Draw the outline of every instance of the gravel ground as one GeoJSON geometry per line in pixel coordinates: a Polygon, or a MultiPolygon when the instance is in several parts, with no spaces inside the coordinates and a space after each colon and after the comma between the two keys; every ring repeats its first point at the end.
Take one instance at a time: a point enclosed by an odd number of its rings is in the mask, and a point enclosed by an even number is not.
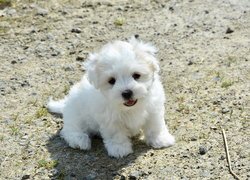
{"type": "Polygon", "coordinates": [[[54,0],[49,1],[35,0],[18,0],[3,4],[4,0],[0,0],[0,9],[0,127],[0,179],[165,179],[234,179],[228,170],[221,132],[221,126],[225,129],[227,135],[233,170],[243,179],[250,179],[250,123],[249,112],[250,70],[250,0],[187,0],[121,1],[108,1],[54,0]],[[140,35],[141,39],[154,43],[159,49],[158,57],[161,65],[161,73],[167,97],[165,118],[171,132],[175,135],[177,142],[175,146],[169,148],[157,150],[147,146],[137,138],[133,139],[134,153],[122,159],[115,159],[108,157],[101,139],[94,138],[91,151],[84,151],[71,148],[57,135],[62,126],[62,118],[49,114],[44,107],[50,95],[60,99],[67,93],[71,85],[79,81],[84,71],[81,66],[88,53],[95,51],[107,42],[116,39],[122,40],[136,34],[140,35]]]}

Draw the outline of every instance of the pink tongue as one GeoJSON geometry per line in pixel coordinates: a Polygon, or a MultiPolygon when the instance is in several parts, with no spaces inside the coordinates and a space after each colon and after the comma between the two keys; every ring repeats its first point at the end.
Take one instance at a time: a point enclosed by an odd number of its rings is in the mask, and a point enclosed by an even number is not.
{"type": "Polygon", "coordinates": [[[132,100],[128,100],[126,104],[131,105],[135,102],[132,100]]]}

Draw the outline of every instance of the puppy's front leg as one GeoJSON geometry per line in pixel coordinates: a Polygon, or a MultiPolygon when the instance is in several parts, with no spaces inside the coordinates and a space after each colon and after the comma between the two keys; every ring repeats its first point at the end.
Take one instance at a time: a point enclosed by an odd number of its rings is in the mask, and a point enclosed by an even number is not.
{"type": "Polygon", "coordinates": [[[153,146],[151,147],[158,148],[167,147],[172,145],[175,143],[175,139],[168,131],[167,127],[165,123],[164,116],[164,108],[160,108],[162,109],[157,109],[157,111],[154,111],[150,112],[145,125],[143,129],[144,130],[144,134],[146,141],[147,144],[153,146]]]}
{"type": "Polygon", "coordinates": [[[88,134],[83,132],[80,128],[72,126],[73,125],[64,125],[64,126],[60,133],[61,137],[65,139],[65,140],[69,145],[70,147],[75,148],[79,148],[85,150],[89,150],[91,147],[91,142],[89,137],[88,134]]]}
{"type": "Polygon", "coordinates": [[[101,130],[102,138],[103,136],[105,146],[108,152],[108,155],[113,157],[118,158],[123,157],[133,152],[132,147],[130,140],[126,135],[127,134],[120,129],[116,129],[114,126],[112,129],[106,129],[101,130]]]}

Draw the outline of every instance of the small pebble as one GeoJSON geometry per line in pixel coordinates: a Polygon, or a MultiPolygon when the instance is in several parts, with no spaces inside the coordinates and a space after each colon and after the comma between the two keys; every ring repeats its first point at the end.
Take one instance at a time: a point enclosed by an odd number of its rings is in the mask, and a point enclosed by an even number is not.
{"type": "Polygon", "coordinates": [[[90,180],[95,180],[97,176],[97,174],[96,173],[92,173],[88,175],[83,179],[90,180]]]}
{"type": "Polygon", "coordinates": [[[193,65],[193,62],[191,61],[189,61],[187,65],[193,65]]]}
{"type": "Polygon", "coordinates": [[[52,169],[51,171],[50,169],[49,176],[51,177],[56,176],[58,174],[58,170],[56,169],[52,169]]]}
{"type": "Polygon", "coordinates": [[[12,16],[16,14],[18,12],[14,9],[7,9],[6,14],[12,16]]]}
{"type": "Polygon", "coordinates": [[[37,12],[36,15],[39,15],[44,17],[44,16],[48,15],[48,12],[50,12],[46,9],[41,8],[37,8],[37,12]]]}
{"type": "Polygon", "coordinates": [[[138,39],[139,37],[139,35],[137,34],[135,34],[135,38],[138,39]]]}
{"type": "Polygon", "coordinates": [[[226,34],[230,34],[234,32],[235,31],[230,28],[227,28],[226,33],[226,34]]]}
{"type": "Polygon", "coordinates": [[[132,175],[130,175],[128,179],[130,180],[134,180],[138,179],[138,178],[132,175]]]}
{"type": "Polygon", "coordinates": [[[220,160],[224,160],[226,158],[222,155],[219,159],[220,160]]]}
{"type": "Polygon", "coordinates": [[[74,28],[70,31],[73,33],[81,33],[82,32],[80,28],[74,28]]]}
{"type": "Polygon", "coordinates": [[[25,180],[30,178],[30,175],[24,175],[23,177],[22,175],[22,180],[25,180]]]}
{"type": "Polygon", "coordinates": [[[201,172],[200,176],[201,175],[203,177],[210,177],[211,176],[210,172],[205,170],[206,171],[201,172]]]}
{"type": "Polygon", "coordinates": [[[169,7],[170,12],[171,11],[174,11],[174,8],[173,7],[169,7]]]}
{"type": "Polygon", "coordinates": [[[221,104],[221,100],[219,99],[215,100],[214,99],[213,104],[216,105],[221,104]]]}
{"type": "Polygon", "coordinates": [[[195,137],[191,137],[191,139],[189,140],[193,141],[197,141],[197,138],[195,137]]]}
{"type": "Polygon", "coordinates": [[[205,155],[207,152],[207,148],[203,146],[200,146],[199,149],[199,154],[201,155],[205,155]]]}
{"type": "Polygon", "coordinates": [[[18,62],[14,60],[10,62],[12,63],[10,64],[16,64],[18,62]]]}
{"type": "Polygon", "coordinates": [[[74,71],[74,67],[69,65],[63,68],[65,69],[63,70],[68,71],[74,71]]]}
{"type": "Polygon", "coordinates": [[[76,59],[76,61],[83,61],[84,59],[84,57],[82,56],[77,56],[76,59]]]}
{"type": "Polygon", "coordinates": [[[230,110],[227,108],[222,108],[221,112],[223,113],[221,114],[225,114],[229,112],[230,110]]]}
{"type": "Polygon", "coordinates": [[[209,127],[213,130],[217,130],[217,127],[213,126],[209,127]]]}
{"type": "Polygon", "coordinates": [[[121,175],[120,178],[120,180],[125,180],[127,178],[123,175],[121,175]]]}

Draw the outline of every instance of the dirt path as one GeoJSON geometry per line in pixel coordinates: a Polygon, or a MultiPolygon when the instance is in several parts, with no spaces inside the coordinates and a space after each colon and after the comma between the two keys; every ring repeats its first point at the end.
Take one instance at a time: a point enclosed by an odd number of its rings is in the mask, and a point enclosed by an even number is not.
{"type": "Polygon", "coordinates": [[[226,1],[218,0],[176,0],[162,1],[158,0],[141,2],[137,1],[109,1],[53,0],[49,1],[29,0],[13,1],[11,6],[0,10],[0,148],[0,179],[112,179],[233,179],[228,170],[220,127],[224,128],[227,134],[233,170],[243,179],[250,179],[250,120],[249,116],[250,66],[250,0],[230,0],[226,1]],[[81,63],[85,60],[88,53],[96,50],[107,42],[116,39],[124,39],[138,33],[141,39],[153,42],[159,49],[158,55],[161,65],[161,73],[167,96],[166,111],[166,119],[170,130],[177,138],[176,145],[168,149],[154,150],[137,139],[134,140],[134,153],[123,159],[113,159],[109,158],[100,139],[94,139],[91,151],[82,151],[69,148],[62,139],[58,136],[58,132],[62,126],[61,118],[49,114],[44,107],[49,96],[61,98],[68,92],[70,86],[78,81],[83,73],[81,63]]]}

